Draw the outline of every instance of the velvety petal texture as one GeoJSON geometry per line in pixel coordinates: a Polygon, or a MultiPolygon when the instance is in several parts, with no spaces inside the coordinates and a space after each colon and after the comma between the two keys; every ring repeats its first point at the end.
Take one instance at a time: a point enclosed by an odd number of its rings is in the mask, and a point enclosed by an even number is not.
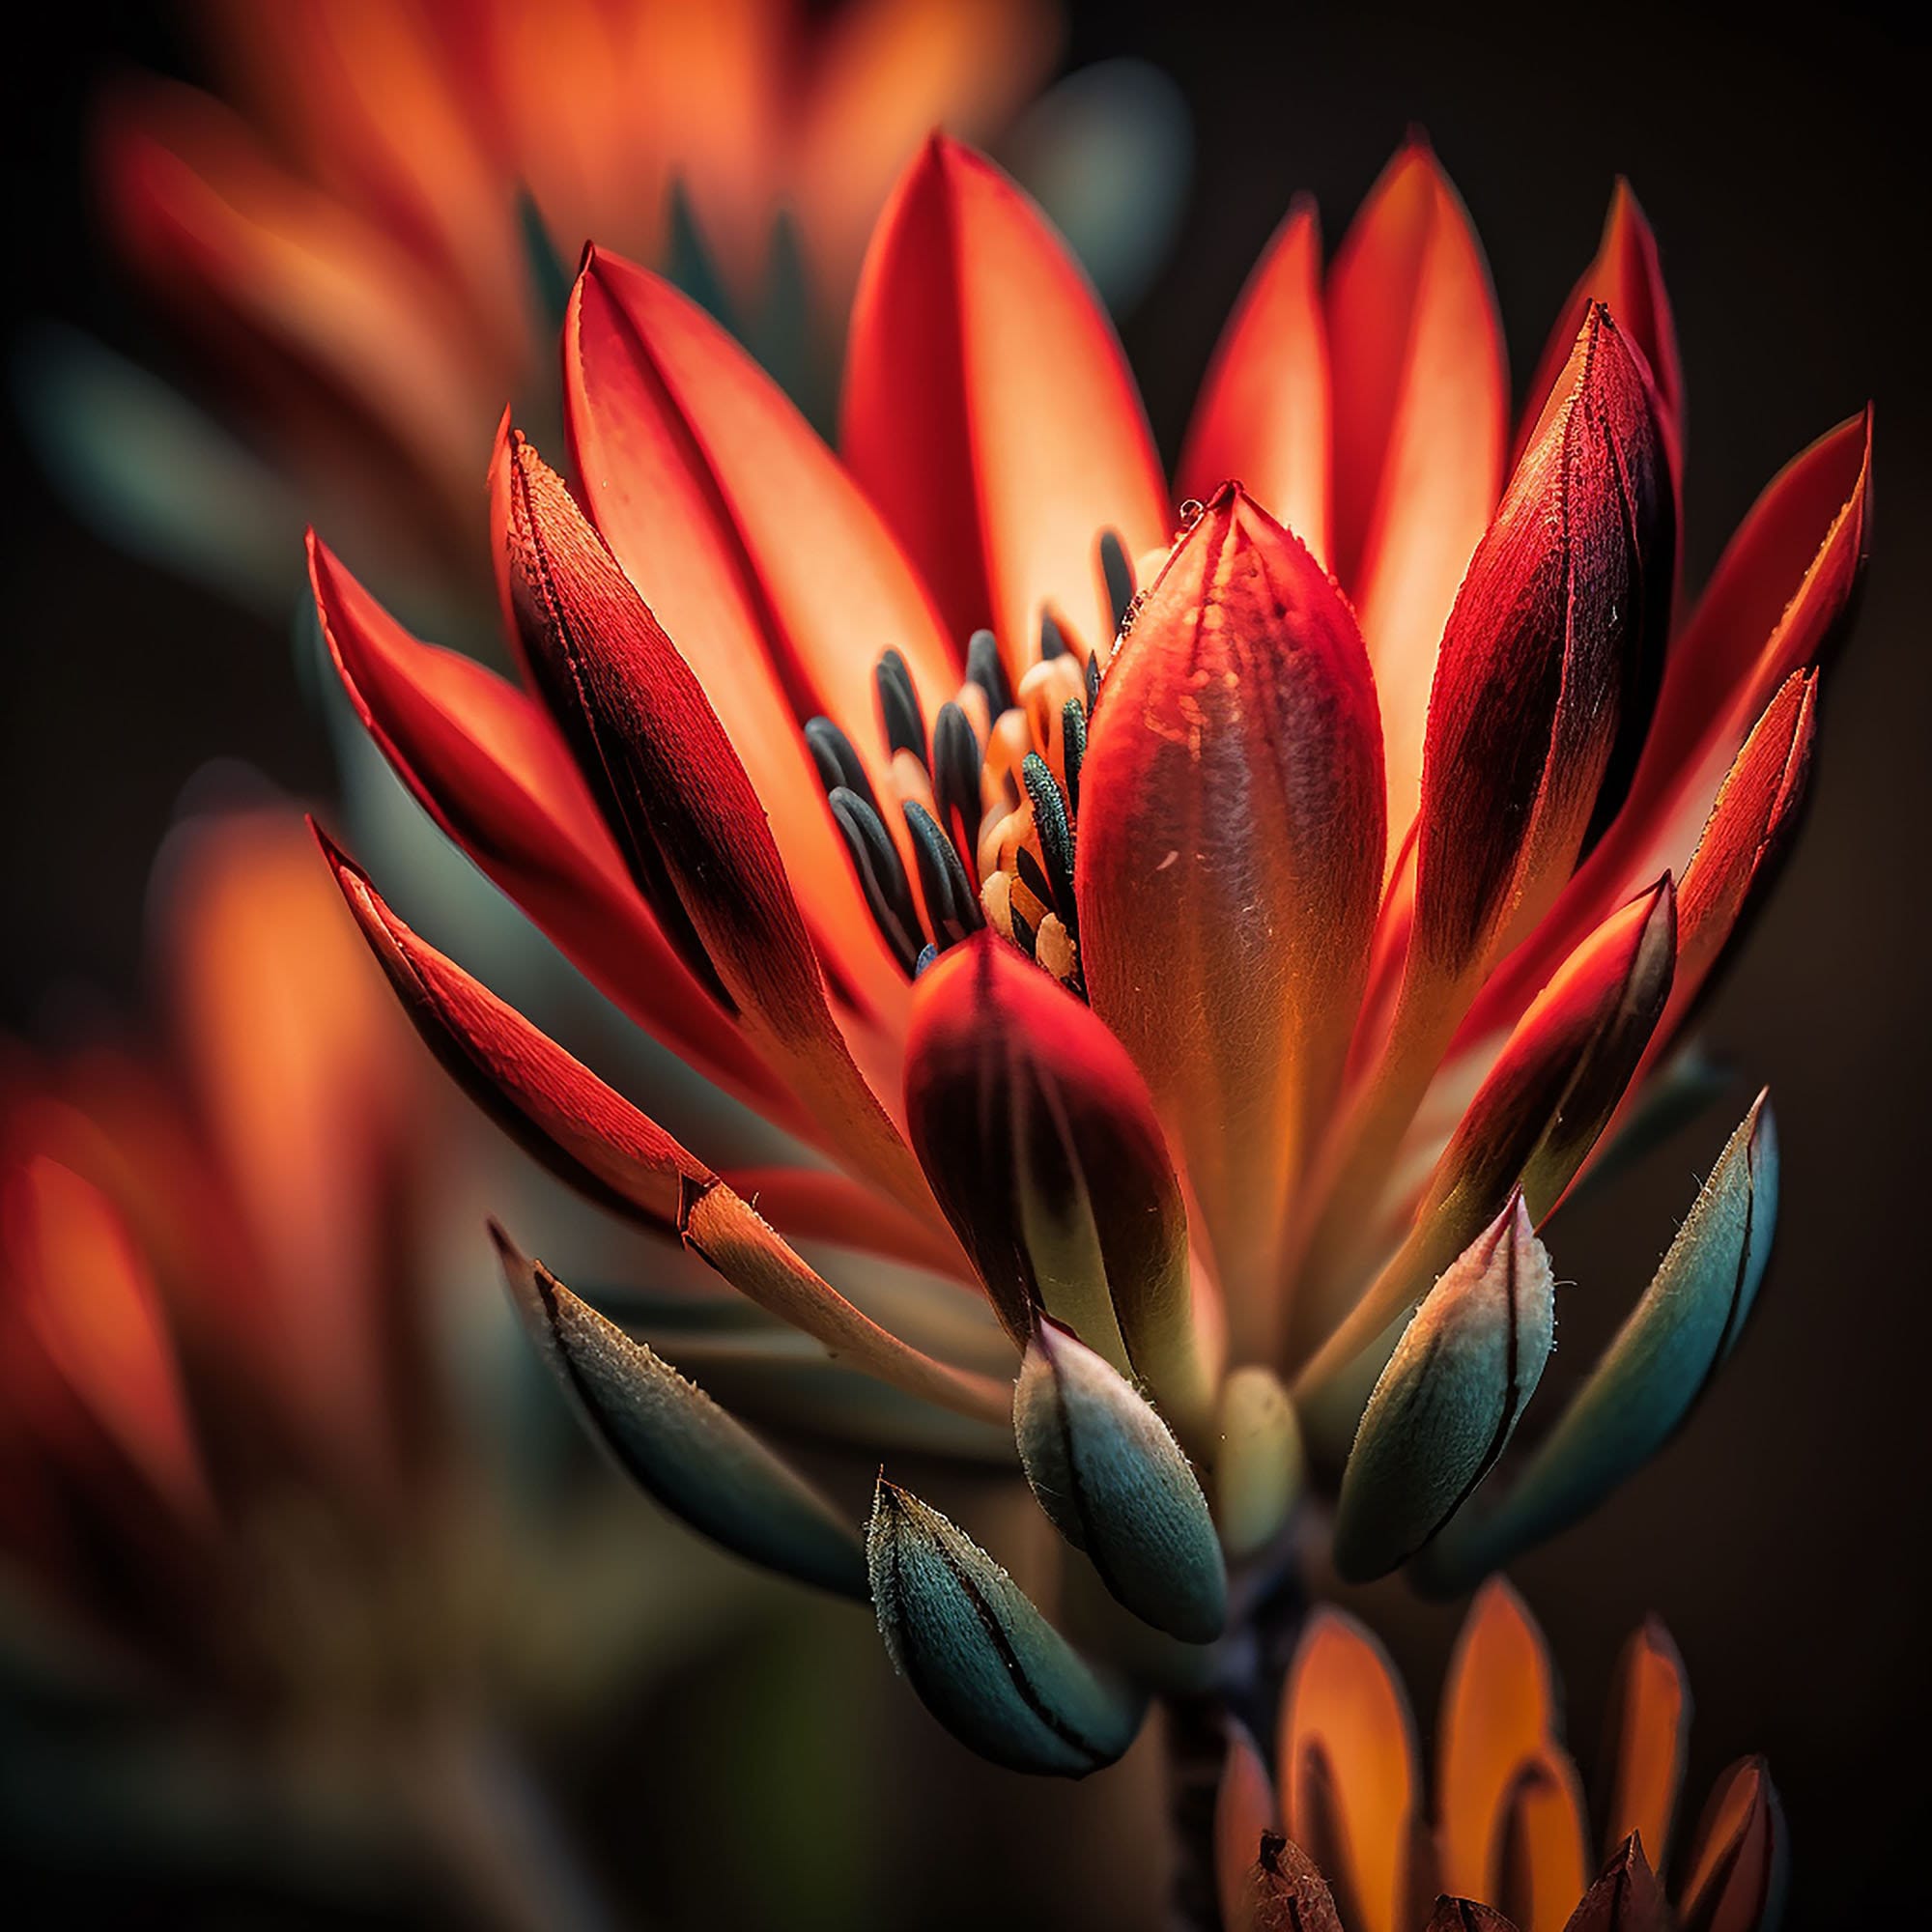
{"type": "Polygon", "coordinates": [[[1303,545],[1235,486],[1221,492],[1172,554],[1102,680],[1082,769],[1076,877],[1084,971],[1093,1003],[1141,1065],[1180,1151],[1241,1352],[1263,1353],[1279,1311],[1279,1254],[1290,1197],[1338,1087],[1366,976],[1380,884],[1383,841],[1379,729],[1368,659],[1347,606],[1303,545]]]}

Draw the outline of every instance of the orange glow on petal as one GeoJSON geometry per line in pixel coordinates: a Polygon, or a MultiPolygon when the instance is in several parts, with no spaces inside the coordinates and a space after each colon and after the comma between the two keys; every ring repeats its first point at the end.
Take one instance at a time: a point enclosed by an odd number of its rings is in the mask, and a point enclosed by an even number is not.
{"type": "Polygon", "coordinates": [[[1330,1874],[1344,1884],[1361,1918],[1360,1932],[1399,1932],[1407,1925],[1409,1850],[1419,1781],[1410,1716],[1400,1684],[1379,1646],[1366,1629],[1347,1614],[1323,1605],[1309,1617],[1284,1690],[1277,1760],[1284,1769],[1285,1830],[1296,1842],[1311,1844],[1321,1835],[1322,1796],[1309,1763],[1312,1752],[1324,1761],[1344,1871],[1330,1874]]]}
{"type": "Polygon", "coordinates": [[[1331,565],[1354,603],[1375,668],[1386,733],[1389,838],[1399,840],[1416,812],[1424,729],[1437,645],[1459,583],[1498,499],[1503,480],[1509,391],[1501,330],[1484,257],[1463,207],[1425,141],[1412,137],[1390,162],[1345,238],[1329,276],[1326,301],[1335,436],[1331,565]]]}
{"type": "MultiPolygon", "coordinates": [[[[1498,1866],[1508,1810],[1525,1762],[1560,1759],[1551,1671],[1543,1635],[1513,1588],[1495,1577],[1477,1592],[1452,1656],[1439,1720],[1436,1773],[1438,1848],[1443,1889],[1498,1901],[1498,1866]]],[[[1546,1802],[1539,1798],[1529,1809],[1528,1821],[1541,1826],[1546,1802]]],[[[1564,1909],[1566,1917],[1584,1888],[1580,1871],[1564,1909]]]]}
{"type": "Polygon", "coordinates": [[[1564,1932],[1591,1878],[1582,1793],[1574,1764],[1562,1749],[1546,1744],[1519,1767],[1496,1819],[1496,1838],[1492,1857],[1494,1880],[1491,1893],[1524,1932],[1564,1932]]]}
{"type": "Polygon", "coordinates": [[[1237,480],[1271,515],[1301,539],[1318,562],[1328,556],[1332,456],[1328,345],[1322,299],[1320,222],[1313,200],[1299,196],[1257,265],[1220,339],[1195,410],[1177,481],[1177,494],[1206,501],[1228,480],[1237,480]]]}
{"type": "Polygon", "coordinates": [[[1629,1639],[1620,1656],[1609,1704],[1611,1782],[1601,1839],[1606,1857],[1632,1833],[1637,1833],[1649,1863],[1661,1871],[1668,1856],[1673,1817],[1684,1776],[1691,1713],[1690,1690],[1681,1656],[1662,1624],[1653,1616],[1629,1639]]]}
{"type": "Polygon", "coordinates": [[[43,1155],[30,1156],[0,1184],[0,1253],[15,1302],[46,1356],[105,1433],[179,1510],[193,1519],[206,1519],[213,1509],[155,1283],[127,1228],[106,1198],[74,1172],[43,1155]]]}
{"type": "Polygon", "coordinates": [[[903,175],[875,233],[855,300],[840,435],[845,457],[931,586],[954,639],[990,623],[1014,683],[1038,654],[1039,616],[1050,606],[1085,650],[1100,649],[1115,631],[1097,558],[1101,533],[1116,530],[1130,557],[1164,542],[1168,530],[1167,495],[1137,390],[1113,329],[1085,277],[1033,203],[986,159],[943,137],[935,137],[903,175]]]}
{"type": "Polygon", "coordinates": [[[1214,1844],[1217,1897],[1226,1932],[1264,1932],[1253,1914],[1249,1879],[1261,1848],[1263,1835],[1277,1829],[1276,1800],[1272,1784],[1256,1745],[1245,1729],[1230,1720],[1226,1754],[1216,1795],[1214,1817],[1214,1844]]]}
{"type": "Polygon", "coordinates": [[[1761,1932],[1776,1921],[1784,1891],[1788,1852],[1781,1805],[1762,1758],[1748,1758],[1732,1765],[1719,1777],[1701,1818],[1677,1906],[1685,1932],[1761,1932]]]}

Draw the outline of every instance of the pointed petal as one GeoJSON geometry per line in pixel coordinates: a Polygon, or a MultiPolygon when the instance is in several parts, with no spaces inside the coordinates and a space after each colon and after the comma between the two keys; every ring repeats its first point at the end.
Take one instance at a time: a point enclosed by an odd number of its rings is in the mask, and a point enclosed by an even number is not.
{"type": "Polygon", "coordinates": [[[1605,923],[1562,968],[1512,1034],[1438,1161],[1406,1240],[1346,1319],[1305,1366],[1294,1386],[1298,1395],[1314,1388],[1367,1349],[1520,1187],[1532,1224],[1540,1226],[1560,1201],[1627,1091],[1667,999],[1675,952],[1674,900],[1667,878],[1605,923]]]}
{"type": "Polygon", "coordinates": [[[1361,639],[1340,596],[1301,545],[1236,488],[1223,491],[1176,549],[1106,673],[1082,767],[1076,875],[1084,971],[1094,1004],[1143,1067],[1177,1143],[1225,1290],[1239,1353],[1263,1354],[1277,1311],[1277,1256],[1289,1197],[1335,1095],[1366,979],[1383,864],[1380,761],[1375,692],[1361,639]]]}
{"type": "Polygon", "coordinates": [[[1329,357],[1321,291],[1321,252],[1319,217],[1312,199],[1298,196],[1257,265],[1224,330],[1196,405],[1178,476],[1177,494],[1206,501],[1233,479],[1301,541],[1319,562],[1328,557],[1331,454],[1329,357]]]}
{"type": "Polygon", "coordinates": [[[1185,1216],[1177,1180],[1144,1084],[1123,1049],[1093,1012],[990,930],[945,953],[916,983],[907,1056],[907,1114],[912,1141],[936,1195],[1009,1333],[1024,1347],[1041,1307],[1122,1370],[1143,1379],[1184,1434],[1199,1428],[1210,1398],[1209,1378],[1195,1338],[1185,1216]]]}
{"type": "Polygon", "coordinates": [[[1674,496],[1681,501],[1684,422],[1684,384],[1676,331],[1661,269],[1655,236],[1627,180],[1619,179],[1613,192],[1599,249],[1559,313],[1528,389],[1529,409],[1520,430],[1514,457],[1520,459],[1593,303],[1605,306],[1628,341],[1642,357],[1655,393],[1659,425],[1671,471],[1674,496]]]}
{"type": "Polygon", "coordinates": [[[1271,1780],[1257,1745],[1244,1726],[1231,1719],[1227,1720],[1226,1751],[1216,1791],[1213,1827],[1217,1900],[1225,1932],[1257,1932],[1248,1881],[1265,1835],[1275,1833],[1276,1804],[1271,1780]]]}
{"type": "Polygon", "coordinates": [[[1364,1411],[1342,1480],[1334,1528],[1335,1566],[1346,1580],[1367,1581],[1400,1566],[1459,1510],[1500,1456],[1536,1386],[1553,1339],[1553,1282],[1547,1253],[1532,1231],[1521,1194],[1443,1273],[1405,1330],[1364,1411]]]}
{"type": "Polygon", "coordinates": [[[1145,1622],[1187,1643],[1209,1643],[1223,1632],[1227,1611],[1227,1572],[1206,1498],[1184,1453],[1157,1413],[1108,1363],[1049,1318],[1036,1325],[1014,1391],[1014,1430],[1027,1479],[1042,1509],[1069,1542],[1088,1555],[1111,1595],[1145,1622]]]}
{"type": "Polygon", "coordinates": [[[1764,891],[1786,848],[1804,796],[1816,725],[1816,671],[1793,671],[1753,729],[1725,779],[1684,878],[1678,896],[1679,952],[1669,1004],[1648,1052],[1654,1061],[1689,1018],[1740,922],[1764,891]]]}
{"type": "Polygon", "coordinates": [[[1622,810],[1540,927],[1496,973],[1469,1021],[1470,1034],[1508,1022],[1549,972],[1552,962],[1602,911],[1666,867],[1681,874],[1740,745],[1793,672],[1819,659],[1842,627],[1867,547],[1870,507],[1870,412],[1839,426],[1794,460],[1767,488],[1730,543],[1701,601],[1669,653],[1652,729],[1622,810]]]}
{"type": "Polygon", "coordinates": [[[686,951],[708,972],[769,1064],[796,1085],[803,1104],[844,1158],[918,1213],[929,1199],[906,1148],[858,1068],[830,1010],[819,965],[758,798],[690,668],[551,470],[518,439],[511,518],[513,604],[523,640],[641,889],[653,895],[661,918],[683,918],[686,951]]]}
{"type": "Polygon", "coordinates": [[[1449,1591],[1581,1519],[1676,1433],[1731,1350],[1754,1302],[1770,1251],[1778,1192],[1776,1134],[1767,1097],[1762,1094],[1727,1145],[1641,1299],[1492,1517],[1466,1517],[1439,1538],[1430,1552],[1429,1585],[1449,1591]]]}
{"type": "Polygon", "coordinates": [[[412,1020],[437,1059],[478,1105],[531,1155],[592,1199],[667,1232],[678,1231],[690,1194],[715,1184],[716,1177],[664,1130],[397,918],[355,864],[318,830],[323,855],[355,921],[412,1020]]]}
{"type": "MultiPolygon", "coordinates": [[[[1526,1768],[1551,1785],[1575,1784],[1556,1731],[1556,1691],[1542,1634],[1515,1591],[1498,1577],[1486,1585],[1473,1602],[1453,1654],[1443,1694],[1437,1757],[1438,1838],[1444,1888],[1481,1897],[1502,1897],[1509,1829],[1526,1768]]],[[[1542,1873],[1568,1854],[1562,1800],[1548,1819],[1541,1798],[1517,1823],[1531,1827],[1530,1853],[1541,1851],[1536,1896],[1544,1896],[1542,1873]]],[[[1575,1823],[1574,1874],[1554,1924],[1558,1926],[1584,1888],[1586,1872],[1579,1815],[1575,1823]]],[[[1529,1932],[1547,1931],[1519,1913],[1529,1932]]]]}
{"type": "MultiPolygon", "coordinates": [[[[877,785],[885,773],[884,743],[873,728],[872,665],[885,647],[898,649],[929,717],[956,687],[964,639],[948,642],[924,591],[875,511],[790,401],[716,322],[659,276],[593,246],[579,276],[565,328],[567,431],[590,517],[665,628],[676,639],[735,744],[741,743],[736,706],[763,662],[781,695],[777,726],[797,761],[798,725],[815,715],[829,716],[850,730],[877,785]]],[[[755,740],[739,748],[761,791],[765,789],[755,740]]]]}
{"type": "Polygon", "coordinates": [[[492,1229],[509,1289],[533,1343],[620,1466],[668,1510],[720,1545],[771,1570],[863,1602],[869,1592],[860,1538],[816,1489],[668,1364],[584,1304],[541,1264],[526,1258],[495,1224],[492,1229]]]}
{"type": "Polygon", "coordinates": [[[1669,1857],[1672,1825],[1687,1761],[1691,1712],[1690,1694],[1683,1661],[1663,1625],[1653,1615],[1633,1634],[1620,1655],[1608,1705],[1609,1784],[1604,1808],[1605,1851],[1610,1852],[1633,1835],[1640,1840],[1645,1855],[1661,1868],[1669,1857]]]}
{"type": "Polygon", "coordinates": [[[1035,1774],[1082,1777],[1122,1756],[1139,1730],[1146,1699],[1124,1686],[1095,1674],[1050,1626],[1010,1577],[946,1518],[881,1476],[867,1539],[873,1601],[887,1651],[934,1717],[962,1743],[998,1765],[1035,1774]]]}
{"type": "Polygon", "coordinates": [[[1040,615],[1049,610],[1090,652],[1115,632],[1097,557],[1102,532],[1115,530],[1130,557],[1165,542],[1169,523],[1165,487],[1138,395],[1114,331],[1078,268],[1024,193],[981,156],[937,135],[907,169],[880,219],[862,276],[850,329],[840,442],[851,469],[886,516],[937,598],[951,638],[991,625],[1014,682],[1037,656],[1040,615]]]}
{"type": "Polygon", "coordinates": [[[1213,1467],[1214,1513],[1224,1547],[1236,1559],[1256,1554],[1277,1536],[1300,1497],[1305,1477],[1305,1452],[1293,1403],[1278,1378],[1261,1364],[1238,1366],[1223,1380],[1213,1467]]]}
{"type": "Polygon", "coordinates": [[[1616,326],[1600,307],[1587,316],[1542,423],[1470,567],[1445,632],[1428,714],[1410,977],[1469,988],[1507,942],[1542,917],[1568,878],[1597,807],[1600,786],[1628,759],[1647,722],[1665,638],[1675,535],[1675,513],[1653,409],[1641,372],[1616,326]]]}
{"type": "Polygon", "coordinates": [[[1359,1915],[1359,1932],[1401,1932],[1406,1925],[1409,1850],[1419,1787],[1412,1724],[1404,1693],[1383,1651],[1367,1630],[1344,1612],[1322,1605],[1309,1616],[1284,1690],[1277,1759],[1283,1790],[1285,1829],[1297,1842],[1316,1847],[1331,1883],[1342,1886],[1359,1915]]]}
{"type": "Polygon", "coordinates": [[[1672,1922],[1664,1893],[1634,1833],[1621,1839],[1609,1861],[1563,1925],[1563,1932],[1672,1932],[1672,1922]]]}
{"type": "Polygon", "coordinates": [[[129,1231],[106,1196],[76,1172],[43,1154],[30,1154],[0,1179],[0,1288],[25,1321],[41,1350],[97,1424],[177,1512],[198,1527],[212,1523],[214,1508],[156,1285],[129,1231]]]}
{"type": "Polygon", "coordinates": [[[350,699],[379,747],[437,824],[607,992],[646,1029],[709,1077],[781,1119],[796,1111],[721,1008],[686,967],[623,872],[622,863],[559,734],[535,701],[468,657],[418,642],[387,614],[312,533],[308,567],[324,635],[350,699]]]}
{"type": "Polygon", "coordinates": [[[1495,507],[1502,484],[1509,393],[1500,325],[1482,252],[1460,199],[1424,141],[1412,137],[1390,162],[1345,238],[1329,276],[1326,306],[1333,385],[1335,454],[1331,566],[1351,598],[1369,645],[1384,718],[1389,835],[1398,840],[1415,814],[1432,670],[1456,589],[1495,507]]]}
{"type": "Polygon", "coordinates": [[[1783,1915],[1789,1853],[1782,1806],[1763,1758],[1748,1758],[1732,1765],[1719,1777],[1699,1825],[1678,1907],[1682,1932],[1774,1932],[1783,1915]]]}

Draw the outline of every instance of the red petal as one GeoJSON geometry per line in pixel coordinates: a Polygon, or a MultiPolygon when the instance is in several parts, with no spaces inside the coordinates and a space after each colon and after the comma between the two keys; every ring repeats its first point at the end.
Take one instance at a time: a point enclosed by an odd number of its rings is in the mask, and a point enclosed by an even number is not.
{"type": "Polygon", "coordinates": [[[1577,933],[1639,885],[1666,867],[1682,873],[1721,781],[1747,731],[1794,670],[1820,658],[1844,618],[1867,545],[1870,488],[1870,412],[1840,426],[1794,460],[1765,491],[1729,546],[1697,609],[1671,649],[1650,735],[1622,810],[1542,925],[1495,976],[1465,1029],[1470,1036],[1509,1022],[1577,933]]]}
{"type": "Polygon", "coordinates": [[[1103,681],[1081,776],[1077,866],[1081,957],[1094,1008],[1134,1054],[1179,1146],[1225,1292],[1246,1292],[1229,1310],[1244,1353],[1264,1352],[1276,1311],[1277,1259],[1287,1204],[1336,1093],[1366,978],[1385,845],[1376,697],[1365,652],[1346,605],[1302,546],[1234,486],[1223,491],[1172,554],[1103,681]]]}
{"type": "Polygon", "coordinates": [[[682,920],[680,943],[712,974],[749,1037],[798,1091],[799,1100],[842,1155],[918,1213],[929,1197],[901,1139],[855,1065],[830,1010],[816,956],[759,801],[697,681],[554,473],[517,438],[510,521],[512,603],[526,651],[619,838],[635,880],[654,894],[662,917],[682,920]]]}
{"type": "MultiPolygon", "coordinates": [[[[888,645],[901,652],[929,719],[957,687],[958,660],[926,595],[879,517],[787,398],[712,320],[657,275],[592,248],[574,291],[564,331],[569,440],[592,521],[696,673],[774,819],[775,833],[793,877],[817,879],[834,902],[849,900],[852,935],[870,935],[799,733],[804,722],[823,714],[845,727],[880,795],[887,791],[890,751],[876,723],[872,667],[888,645]]],[[[902,983],[891,973],[891,1004],[903,1003],[902,983]]],[[[868,972],[889,972],[870,948],[868,972]]]]}
{"type": "Polygon", "coordinates": [[[1249,1877],[1266,1835],[1276,1831],[1277,1809],[1271,1780],[1254,1740],[1238,1722],[1229,1719],[1226,1750],[1215,1798],[1214,1839],[1217,1900],[1226,1932],[1259,1932],[1249,1894],[1249,1877]]]}
{"type": "Polygon", "coordinates": [[[934,1222],[916,1218],[846,1176],[823,1168],[765,1167],[728,1170],[724,1179],[792,1242],[818,1242],[882,1256],[928,1271],[964,1280],[971,1279],[971,1269],[957,1243],[934,1222]]]}
{"type": "Polygon", "coordinates": [[[419,642],[399,626],[311,533],[308,566],[323,631],[348,694],[378,745],[431,816],[593,980],[651,1033],[705,1074],[779,1120],[797,1119],[795,1105],[674,952],[622,869],[622,861],[560,736],[538,703],[468,657],[419,642]]]}
{"type": "Polygon", "coordinates": [[[1253,272],[1221,337],[1195,410],[1177,481],[1177,494],[1208,501],[1225,481],[1236,480],[1320,560],[1328,556],[1331,453],[1329,355],[1321,293],[1321,255],[1319,218],[1313,200],[1298,196],[1253,272]]]}
{"type": "Polygon", "coordinates": [[[1147,1383],[1177,1428],[1201,1427],[1212,1397],[1195,1342],[1185,1216],[1177,1179],[1146,1088],[1124,1049],[1092,1011],[1005,940],[984,931],[945,954],[917,980],[907,1060],[907,1110],[911,1138],[936,1195],[1009,1333],[1024,1347],[1041,1307],[1123,1372],[1147,1383]]]}
{"type": "Polygon", "coordinates": [[[1673,495],[1682,502],[1684,389],[1676,331],[1660,266],[1656,239],[1627,180],[1617,180],[1597,255],[1577,283],[1557,319],[1528,390],[1529,408],[1519,433],[1515,458],[1522,456],[1548,397],[1556,384],[1593,302],[1606,306],[1627,341],[1641,355],[1653,384],[1660,429],[1673,480],[1673,495]]]}
{"type": "Polygon", "coordinates": [[[487,1114],[537,1159],[602,1205],[632,1212],[668,1233],[680,1229],[688,1190],[710,1186],[717,1178],[674,1140],[520,1014],[420,938],[392,913],[358,867],[318,830],[317,838],[352,913],[416,1028],[440,1063],[487,1114]]]}
{"type": "Polygon", "coordinates": [[[1429,713],[1411,969],[1440,981],[1463,981],[1484,971],[1513,929],[1523,930],[1549,906],[1573,868],[1619,739],[1645,722],[1646,665],[1660,658],[1668,606],[1675,522],[1646,383],[1616,327],[1600,308],[1588,315],[1542,426],[1468,571],[1444,636],[1429,713]]]}
{"type": "Polygon", "coordinates": [[[861,280],[852,322],[841,423],[844,456],[933,589],[953,639],[990,623],[1014,682],[1038,654],[1039,618],[1049,607],[1080,644],[1095,649],[1115,633],[1097,556],[1102,532],[1116,530],[1130,557],[1166,542],[1169,523],[1165,486],[1137,392],[1116,336],[1084,276],[1033,204],[984,157],[937,135],[906,171],[880,220],[861,280]]]}
{"type": "Polygon", "coordinates": [[[1500,326],[1482,252],[1461,201],[1424,140],[1411,137],[1385,170],[1345,239],[1329,277],[1327,302],[1335,435],[1331,565],[1354,603],[1374,664],[1384,717],[1390,838],[1399,838],[1414,815],[1433,665],[1457,587],[1496,505],[1503,479],[1509,390],[1500,326]]]}
{"type": "Polygon", "coordinates": [[[1629,1089],[1668,998],[1676,949],[1675,898],[1668,877],[1607,920],[1564,965],[1511,1035],[1437,1162],[1406,1240],[1301,1372],[1296,1387],[1313,1387],[1355,1358],[1456,1259],[1520,1186],[1532,1221],[1540,1226],[1555,1208],[1629,1089]]]}

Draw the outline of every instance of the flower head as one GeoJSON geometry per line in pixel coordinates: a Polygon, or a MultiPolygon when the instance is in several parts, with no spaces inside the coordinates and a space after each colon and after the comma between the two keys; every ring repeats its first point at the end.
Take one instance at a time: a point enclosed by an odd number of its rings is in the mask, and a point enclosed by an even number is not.
{"type": "MultiPolygon", "coordinates": [[[[1435,158],[1413,141],[1394,160],[1322,277],[1310,209],[1290,214],[1229,327],[1170,494],[1118,342],[1038,212],[985,160],[935,138],[891,196],[859,283],[838,461],[746,355],[664,280],[594,248],[564,318],[565,412],[575,490],[507,425],[492,466],[492,548],[521,675],[510,682],[411,638],[318,541],[311,569],[326,637],[361,717],[429,811],[600,985],[697,1069],[797,1138],[798,1163],[721,1173],[405,926],[349,857],[327,853],[355,917],[438,1055],[541,1156],[601,1200],[679,1239],[772,1317],[916,1402],[1015,1430],[1020,1462],[1048,1514],[1140,1620],[1200,1644],[1284,1522],[1305,1433],[1318,1468],[1339,1468],[1338,1562],[1455,1591],[1580,1515],[1678,1428],[1734,1344],[1762,1279],[1776,1208],[1776,1133],[1762,1095],[1740,1125],[1625,1329],[1508,1482],[1494,1476],[1535,1389],[1561,1307],[1543,1233],[1680,1033],[1793,824],[1815,727],[1817,662],[1846,607],[1865,540],[1868,421],[1837,428],[1774,481],[1688,618],[1675,620],[1682,391],[1655,247],[1626,189],[1557,333],[1511,449],[1500,335],[1477,242],[1435,158]],[[793,1245],[820,1241],[937,1275],[924,1296],[878,1300],[856,1262],[841,1293],[793,1245]]],[[[1007,1576],[937,1511],[882,1482],[862,1572],[817,1511],[809,1561],[757,1520],[802,1520],[792,1476],[734,1422],[731,1485],[700,1480],[728,1418],[504,1240],[512,1285],[545,1347],[613,1448],[668,1504],[733,1547],[873,1598],[895,1656],[953,1728],[1010,1763],[1090,1770],[1133,1735],[1133,1689],[1096,1679],[1007,1576]]],[[[877,1439],[927,1441],[898,1407],[877,1439]]]]}
{"type": "Polygon", "coordinates": [[[1676,1818],[1688,1755],[1691,1707],[1686,1669],[1666,1630],[1653,1617],[1623,1647],[1609,1702],[1594,1832],[1577,1769],[1563,1744],[1559,1691],[1540,1630],[1514,1592],[1497,1578],[1477,1594],[1454,1650],[1435,1731],[1435,1809],[1426,1807],[1413,1719],[1400,1682],[1374,1637],[1344,1611],[1319,1609],[1304,1628],[1282,1693],[1271,1775],[1253,1738],[1232,1729],[1215,1806],[1217,1889],[1228,1932],[1336,1932],[1340,1926],[1380,1932],[1617,1932],[1617,1928],[1773,1928],[1781,1913],[1788,1846],[1778,1799],[1762,1759],[1742,1759],[1721,1773],[1690,1833],[1676,1818]]]}

